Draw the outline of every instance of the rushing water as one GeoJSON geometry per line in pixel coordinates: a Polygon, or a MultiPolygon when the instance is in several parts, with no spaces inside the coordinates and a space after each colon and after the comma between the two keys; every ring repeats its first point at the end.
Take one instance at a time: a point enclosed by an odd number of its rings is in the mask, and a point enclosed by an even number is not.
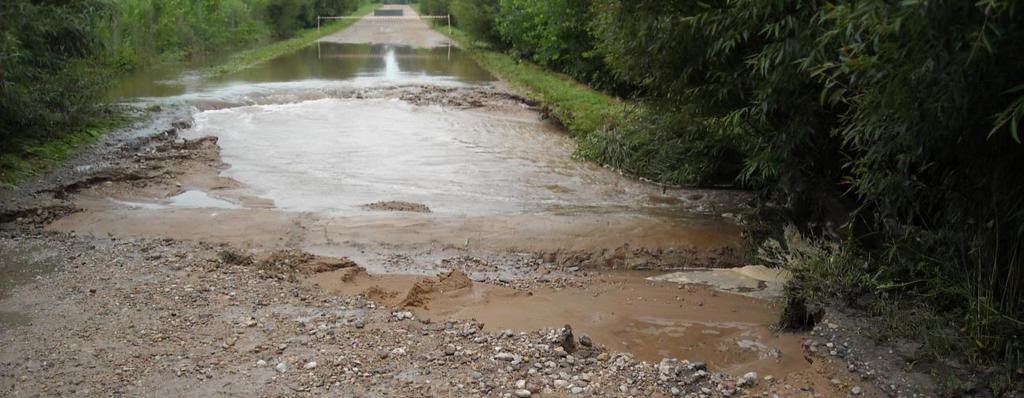
{"type": "Polygon", "coordinates": [[[398,200],[425,204],[436,212],[461,214],[601,212],[643,210],[685,205],[686,198],[663,197],[657,188],[628,179],[592,164],[571,159],[572,140],[544,123],[483,113],[454,112],[435,106],[414,106],[399,100],[379,99],[350,100],[327,99],[289,104],[246,106],[198,113],[194,135],[218,135],[224,160],[232,166],[225,174],[252,186],[259,195],[272,199],[277,207],[289,210],[339,213],[360,210],[359,205],[384,200],[398,200]]]}
{"type": "Polygon", "coordinates": [[[222,173],[242,183],[251,195],[270,200],[276,209],[329,214],[367,214],[363,205],[380,201],[404,201],[426,205],[436,214],[462,216],[516,215],[601,216],[633,216],[710,221],[696,210],[712,210],[721,202],[715,193],[666,190],[628,178],[594,164],[572,160],[573,140],[535,114],[460,110],[434,105],[415,105],[395,98],[366,98],[353,94],[368,89],[393,89],[415,94],[423,86],[464,87],[491,83],[496,80],[465,53],[453,47],[418,48],[381,44],[346,44],[323,42],[238,72],[206,79],[200,73],[176,70],[174,66],[156,69],[125,80],[112,93],[133,101],[183,103],[196,109],[195,128],[185,133],[191,138],[207,135],[218,136],[222,159],[231,166],[222,173]]]}

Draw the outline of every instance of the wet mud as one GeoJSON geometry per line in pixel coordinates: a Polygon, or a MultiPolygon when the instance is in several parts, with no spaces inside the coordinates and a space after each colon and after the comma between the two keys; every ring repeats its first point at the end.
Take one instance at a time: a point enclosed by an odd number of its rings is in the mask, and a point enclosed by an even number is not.
{"type": "Polygon", "coordinates": [[[584,333],[615,351],[631,352],[641,359],[654,362],[669,357],[709,363],[716,368],[732,372],[767,371],[780,377],[808,366],[807,362],[799,355],[801,339],[792,335],[779,335],[772,331],[778,312],[769,302],[718,292],[706,287],[649,281],[635,275],[618,273],[520,288],[472,282],[463,271],[456,269],[431,277],[404,275],[361,275],[345,280],[342,273],[325,273],[306,278],[307,282],[329,290],[351,295],[358,294],[377,295],[381,302],[394,306],[410,308],[417,316],[436,320],[457,319],[474,319],[483,323],[488,331],[526,331],[570,323],[577,333],[584,333]]]}

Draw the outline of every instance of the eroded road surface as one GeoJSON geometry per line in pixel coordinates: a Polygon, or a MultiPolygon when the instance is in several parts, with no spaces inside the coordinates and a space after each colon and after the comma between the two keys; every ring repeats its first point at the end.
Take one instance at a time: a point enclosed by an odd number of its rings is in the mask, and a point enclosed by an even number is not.
{"type": "Polygon", "coordinates": [[[114,135],[54,174],[4,193],[0,309],[0,391],[1,395],[253,396],[709,396],[750,395],[811,396],[882,395],[874,384],[894,385],[888,392],[901,395],[902,375],[863,370],[835,336],[777,333],[779,272],[755,267],[733,272],[706,270],[746,265],[743,219],[749,195],[734,191],[666,189],[572,158],[573,140],[525,100],[403,7],[406,16],[396,21],[370,17],[310,47],[217,80],[164,71],[125,80],[111,95],[162,108],[153,121],[114,135]]]}

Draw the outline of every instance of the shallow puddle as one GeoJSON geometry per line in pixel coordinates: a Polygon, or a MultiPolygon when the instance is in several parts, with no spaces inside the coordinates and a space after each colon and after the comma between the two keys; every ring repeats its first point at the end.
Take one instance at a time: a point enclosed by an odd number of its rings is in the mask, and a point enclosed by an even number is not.
{"type": "MultiPolygon", "coordinates": [[[[715,369],[741,374],[750,371],[780,376],[806,368],[807,363],[802,357],[799,336],[774,333],[771,328],[777,317],[777,310],[768,302],[748,297],[716,292],[705,287],[672,283],[647,281],[636,273],[606,275],[587,281],[580,287],[540,287],[525,291],[480,283],[447,292],[436,292],[424,298],[422,304],[411,309],[420,317],[438,321],[449,319],[475,319],[485,324],[485,329],[492,332],[507,329],[523,331],[560,327],[569,323],[577,334],[585,334],[614,351],[629,352],[644,360],[655,362],[667,357],[706,362],[715,369]]],[[[407,300],[415,283],[424,277],[405,275],[360,275],[347,279],[345,270],[315,275],[307,283],[345,294],[364,294],[377,301],[396,306],[407,300]]]]}
{"type": "Polygon", "coordinates": [[[14,288],[21,285],[27,284],[48,273],[55,271],[59,264],[52,254],[47,254],[43,248],[3,248],[0,252],[0,330],[26,324],[30,321],[30,317],[16,308],[11,308],[5,298],[9,297],[14,288]]]}
{"type": "Polygon", "coordinates": [[[211,196],[205,192],[196,190],[189,190],[182,193],[167,198],[157,202],[146,202],[132,201],[114,200],[115,203],[133,208],[150,209],[155,210],[173,208],[185,208],[202,209],[206,208],[221,209],[239,209],[244,208],[237,204],[211,196]]]}

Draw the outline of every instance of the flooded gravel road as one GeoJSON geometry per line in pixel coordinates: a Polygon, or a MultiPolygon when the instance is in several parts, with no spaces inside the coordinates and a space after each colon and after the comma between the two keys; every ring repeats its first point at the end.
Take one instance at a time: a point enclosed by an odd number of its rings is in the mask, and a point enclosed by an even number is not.
{"type": "MultiPolygon", "coordinates": [[[[463,51],[449,46],[419,48],[401,44],[358,43],[375,25],[360,24],[304,49],[233,74],[205,80],[188,73],[166,76],[167,70],[128,79],[112,93],[142,104],[189,107],[193,126],[180,132],[182,140],[216,137],[219,151],[209,159],[203,171],[173,172],[175,185],[166,189],[103,189],[83,192],[80,204],[89,210],[58,221],[52,229],[103,236],[188,238],[267,246],[295,244],[319,254],[350,255],[354,248],[370,270],[395,272],[379,259],[388,254],[364,249],[389,244],[412,253],[454,247],[473,250],[541,252],[567,250],[596,252],[641,251],[640,260],[625,267],[659,267],[741,265],[743,248],[742,226],[726,215],[744,211],[745,193],[724,191],[664,189],[573,158],[574,142],[563,130],[543,118],[528,102],[510,92],[463,51]],[[394,201],[426,207],[429,214],[406,214],[366,205],[394,201]],[[185,194],[209,196],[211,206],[175,206],[177,196],[185,194]],[[652,254],[672,252],[663,260],[648,261],[652,254]],[[217,219],[214,223],[195,224],[194,219],[217,219]]],[[[436,256],[419,261],[419,272],[430,271],[436,256]]]]}
{"type": "Polygon", "coordinates": [[[385,25],[365,20],[314,45],[237,73],[210,79],[170,68],[128,78],[110,94],[138,104],[159,105],[174,117],[116,135],[29,192],[7,195],[30,205],[4,204],[0,219],[1,276],[0,321],[0,395],[186,395],[505,396],[721,396],[761,394],[845,396],[855,385],[864,396],[877,393],[831,357],[812,359],[803,353],[803,336],[774,331],[780,282],[771,271],[718,273],[705,269],[746,265],[743,217],[749,195],[738,191],[666,189],[572,157],[574,140],[523,98],[482,69],[467,54],[435,37],[412,37],[427,26],[419,21],[385,25]]]}

